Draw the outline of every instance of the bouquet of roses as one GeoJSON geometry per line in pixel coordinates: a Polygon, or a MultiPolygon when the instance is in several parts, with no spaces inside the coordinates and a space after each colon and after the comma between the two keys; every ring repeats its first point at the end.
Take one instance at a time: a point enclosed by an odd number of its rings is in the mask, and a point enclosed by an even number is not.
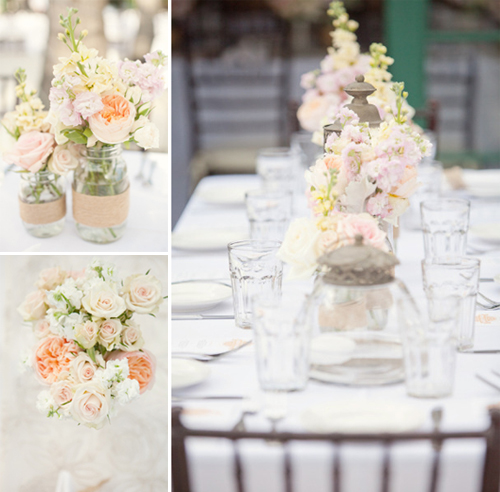
{"type": "MultiPolygon", "coordinates": [[[[393,64],[394,60],[386,54],[388,49],[380,43],[371,43],[369,54],[362,54],[355,33],[359,25],[356,21],[350,19],[342,2],[331,2],[328,14],[333,17],[332,46],[328,49],[328,53],[321,63],[320,69],[302,75],[301,85],[306,91],[303,97],[303,102],[298,111],[297,116],[303,129],[315,132],[314,141],[322,146],[322,127],[333,122],[338,112],[347,102],[348,96],[344,91],[344,87],[355,80],[356,76],[363,74],[366,82],[372,84],[376,90],[375,94],[370,97],[370,102],[377,107],[382,118],[389,121],[395,109],[396,99],[392,90],[391,75],[388,71],[388,67],[393,64]]],[[[415,110],[404,100],[405,110],[411,120],[415,110]]]]}
{"type": "Polygon", "coordinates": [[[26,87],[26,75],[24,70],[19,68],[14,75],[18,83],[16,87],[16,95],[20,102],[13,111],[6,113],[1,122],[4,129],[10,136],[13,142],[12,148],[3,153],[3,160],[8,164],[15,164],[22,168],[25,173],[29,172],[35,175],[35,183],[29,197],[32,204],[59,198],[62,193],[55,182],[39,179],[40,173],[47,171],[60,175],[64,175],[77,167],[78,161],[74,147],[71,143],[58,145],[50,131],[50,126],[46,121],[47,113],[42,102],[34,90],[28,91],[26,87]]]}
{"type": "Polygon", "coordinates": [[[163,300],[160,281],[148,273],[132,275],[122,280],[117,277],[113,266],[95,261],[83,271],[65,271],[58,267],[42,270],[35,285],[38,289],[28,295],[18,310],[24,321],[30,324],[37,341],[32,353],[24,362],[34,370],[36,378],[48,388],[39,394],[37,408],[49,417],[70,418],[81,424],[98,429],[103,427],[119,406],[127,404],[153,386],[156,361],[152,354],[143,348],[144,340],[139,326],[134,319],[135,314],[149,314],[154,316],[163,300]]]}
{"type": "Polygon", "coordinates": [[[73,15],[77,13],[78,9],[69,9],[67,17],[60,16],[60,22],[65,32],[59,34],[59,38],[67,45],[71,52],[69,57],[59,59],[60,63],[54,66],[54,77],[49,97],[50,101],[50,110],[47,118],[57,143],[63,144],[69,141],[88,146],[120,144],[126,142],[133,142],[145,149],[159,146],[159,130],[148,118],[152,108],[152,103],[162,92],[165,84],[163,70],[166,58],[160,51],[145,55],[145,62],[125,60],[117,64],[99,56],[97,50],[87,48],[82,41],[88,33],[85,29],[77,38],[75,30],[81,19],[73,20],[73,15]]]}

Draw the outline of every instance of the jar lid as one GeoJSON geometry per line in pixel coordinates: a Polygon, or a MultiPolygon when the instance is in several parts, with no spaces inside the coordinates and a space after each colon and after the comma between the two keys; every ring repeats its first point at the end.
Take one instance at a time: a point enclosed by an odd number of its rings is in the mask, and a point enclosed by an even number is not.
{"type": "Polygon", "coordinates": [[[394,272],[394,268],[399,262],[395,255],[383,251],[368,244],[364,244],[362,235],[356,235],[354,244],[345,246],[322,255],[318,260],[322,272],[322,277],[325,282],[331,284],[345,286],[365,286],[385,284],[391,282],[395,279],[394,272]]]}

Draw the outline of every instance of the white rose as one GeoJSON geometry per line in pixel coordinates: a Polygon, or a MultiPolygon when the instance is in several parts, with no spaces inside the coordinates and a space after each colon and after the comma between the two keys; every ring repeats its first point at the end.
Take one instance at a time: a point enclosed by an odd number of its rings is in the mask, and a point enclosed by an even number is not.
{"type": "Polygon", "coordinates": [[[82,300],[82,304],[86,311],[94,316],[107,319],[120,316],[126,309],[125,302],[115,291],[111,286],[103,281],[101,281],[92,286],[86,296],[82,300]]]}
{"type": "Polygon", "coordinates": [[[98,323],[89,320],[75,326],[75,339],[80,345],[86,349],[90,349],[94,346],[97,340],[99,329],[98,323]]]}
{"type": "Polygon", "coordinates": [[[64,405],[63,409],[69,410],[69,406],[68,403],[72,401],[73,396],[73,392],[71,386],[68,381],[62,380],[64,381],[59,381],[51,385],[50,389],[50,393],[56,405],[60,407],[64,405]]]}
{"type": "Polygon", "coordinates": [[[327,95],[319,96],[320,95],[313,97],[303,103],[299,108],[297,115],[302,128],[311,132],[320,130],[322,127],[322,121],[328,114],[331,107],[334,106],[337,101],[335,95],[327,95]]]}
{"type": "Polygon", "coordinates": [[[132,351],[139,350],[144,346],[144,341],[140,327],[138,326],[131,320],[129,322],[129,326],[124,327],[121,338],[121,342],[122,348],[126,351],[132,351]]]}
{"type": "Polygon", "coordinates": [[[108,350],[112,350],[115,344],[119,342],[120,335],[122,331],[122,325],[119,320],[115,319],[110,319],[102,322],[100,326],[98,338],[99,343],[104,346],[108,350]]]}
{"type": "Polygon", "coordinates": [[[59,267],[45,269],[40,272],[39,277],[35,285],[37,288],[44,290],[52,290],[63,283],[67,277],[67,273],[59,267]]]}
{"type": "Polygon", "coordinates": [[[44,317],[46,313],[47,309],[46,300],[46,296],[45,291],[39,290],[28,294],[28,295],[22,304],[18,307],[18,311],[21,315],[24,321],[35,321],[40,319],[44,317]]]}
{"type": "Polygon", "coordinates": [[[305,279],[312,275],[317,267],[316,261],[318,254],[317,247],[317,243],[320,233],[313,220],[305,218],[301,218],[293,221],[286,233],[281,247],[277,256],[283,261],[290,264],[292,267],[288,277],[290,279],[305,279]]]}
{"type": "Polygon", "coordinates": [[[59,175],[66,175],[70,171],[76,169],[78,165],[78,160],[75,155],[68,147],[71,143],[66,145],[58,145],[55,149],[51,157],[48,162],[48,167],[49,171],[59,175]]]}
{"type": "Polygon", "coordinates": [[[100,429],[105,425],[110,406],[110,399],[109,395],[101,385],[94,383],[87,383],[77,387],[73,398],[70,410],[71,416],[78,422],[92,428],[100,429]]]}
{"type": "Polygon", "coordinates": [[[134,87],[129,87],[126,92],[126,98],[131,102],[136,105],[136,104],[140,103],[143,93],[142,95],[142,90],[137,86],[132,86],[134,87]]]}
{"type": "Polygon", "coordinates": [[[154,123],[148,121],[141,127],[136,130],[134,134],[134,138],[138,146],[139,146],[145,149],[158,148],[159,146],[159,130],[154,123]]]}
{"type": "Polygon", "coordinates": [[[160,281],[152,275],[135,274],[126,278],[124,282],[123,293],[127,308],[140,314],[156,313],[160,305],[163,301],[162,292],[162,287],[160,281]]]}
{"type": "Polygon", "coordinates": [[[50,327],[50,323],[48,319],[44,318],[34,323],[33,328],[34,333],[36,337],[40,339],[44,338],[50,334],[51,334],[50,327]]]}
{"type": "Polygon", "coordinates": [[[70,363],[70,374],[76,383],[87,383],[93,380],[97,367],[89,356],[84,352],[80,352],[70,363]]]}

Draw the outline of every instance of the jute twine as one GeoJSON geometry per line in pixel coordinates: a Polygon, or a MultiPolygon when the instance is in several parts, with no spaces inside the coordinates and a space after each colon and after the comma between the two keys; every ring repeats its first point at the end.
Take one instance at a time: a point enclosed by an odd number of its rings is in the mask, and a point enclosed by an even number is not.
{"type": "Polygon", "coordinates": [[[127,218],[129,210],[129,187],[123,193],[112,196],[93,196],[82,194],[72,190],[73,202],[73,216],[76,222],[83,225],[91,227],[104,228],[116,226],[122,224],[127,218]]]}
{"type": "Polygon", "coordinates": [[[22,220],[28,224],[39,225],[52,223],[58,221],[64,217],[66,213],[66,195],[64,194],[56,200],[50,202],[39,204],[31,204],[23,202],[19,197],[20,215],[22,220]]]}

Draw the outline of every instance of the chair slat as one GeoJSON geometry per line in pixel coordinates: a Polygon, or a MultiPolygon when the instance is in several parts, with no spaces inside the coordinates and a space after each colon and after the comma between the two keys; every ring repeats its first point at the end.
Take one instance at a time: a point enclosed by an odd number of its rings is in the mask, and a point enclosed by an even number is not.
{"type": "Polygon", "coordinates": [[[239,449],[238,441],[234,439],[233,443],[234,451],[234,473],[237,485],[237,492],[244,492],[245,488],[244,489],[244,484],[242,468],[241,457],[239,449]]]}
{"type": "Polygon", "coordinates": [[[387,440],[384,444],[384,451],[383,464],[382,477],[381,492],[389,492],[390,485],[391,471],[391,442],[387,440]]]}
{"type": "Polygon", "coordinates": [[[293,492],[293,483],[292,468],[290,448],[290,443],[286,443],[283,445],[284,459],[285,483],[285,488],[286,492],[293,492]]]}
{"type": "Polygon", "coordinates": [[[333,473],[333,492],[341,492],[341,444],[342,443],[338,442],[334,450],[333,473]]]}

